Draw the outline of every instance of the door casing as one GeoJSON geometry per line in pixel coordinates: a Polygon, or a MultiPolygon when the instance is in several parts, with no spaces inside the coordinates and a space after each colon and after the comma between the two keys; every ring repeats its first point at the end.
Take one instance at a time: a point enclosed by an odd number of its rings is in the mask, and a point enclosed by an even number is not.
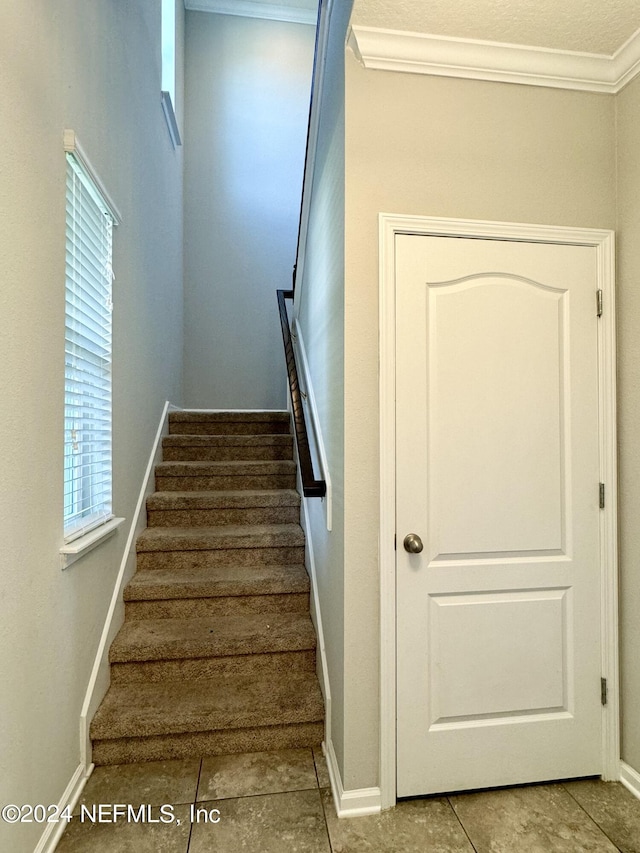
{"type": "Polygon", "coordinates": [[[380,767],[381,804],[383,809],[394,806],[396,801],[396,536],[395,382],[396,360],[395,319],[396,278],[395,273],[395,238],[397,234],[409,234],[581,245],[596,248],[598,289],[603,290],[603,312],[598,322],[599,449],[600,481],[605,484],[606,494],[605,508],[600,511],[602,677],[607,679],[607,703],[602,710],[602,778],[610,782],[620,778],[617,541],[615,282],[614,231],[585,229],[525,224],[395,215],[381,213],[379,217],[379,233],[380,469],[380,680],[381,684],[380,767]]]}

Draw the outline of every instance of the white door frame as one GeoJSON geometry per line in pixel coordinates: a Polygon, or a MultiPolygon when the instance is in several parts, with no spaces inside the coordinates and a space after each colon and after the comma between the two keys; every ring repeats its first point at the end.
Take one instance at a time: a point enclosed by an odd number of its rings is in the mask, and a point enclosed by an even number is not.
{"type": "Polygon", "coordinates": [[[603,291],[603,312],[598,323],[598,360],[600,479],[606,488],[605,507],[600,514],[602,677],[607,679],[608,704],[603,707],[602,743],[602,777],[609,781],[620,779],[617,540],[616,388],[614,231],[384,214],[379,214],[380,267],[379,272],[380,515],[380,600],[381,622],[380,673],[381,684],[380,777],[382,809],[396,804],[396,553],[395,546],[396,522],[395,353],[395,235],[403,234],[495,239],[590,246],[596,248],[598,288],[603,291]]]}

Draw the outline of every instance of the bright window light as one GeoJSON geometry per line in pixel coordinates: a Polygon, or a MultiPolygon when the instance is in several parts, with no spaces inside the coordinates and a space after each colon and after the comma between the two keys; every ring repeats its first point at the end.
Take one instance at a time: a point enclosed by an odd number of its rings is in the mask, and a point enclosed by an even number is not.
{"type": "Polygon", "coordinates": [[[174,149],[182,144],[176,115],[177,108],[176,97],[176,0],[162,0],[161,15],[161,39],[162,59],[161,100],[170,135],[174,149]]]}
{"type": "Polygon", "coordinates": [[[174,110],[176,106],[175,89],[175,67],[176,17],[175,0],[162,0],[161,40],[162,44],[162,78],[161,87],[164,93],[168,91],[174,110]]]}

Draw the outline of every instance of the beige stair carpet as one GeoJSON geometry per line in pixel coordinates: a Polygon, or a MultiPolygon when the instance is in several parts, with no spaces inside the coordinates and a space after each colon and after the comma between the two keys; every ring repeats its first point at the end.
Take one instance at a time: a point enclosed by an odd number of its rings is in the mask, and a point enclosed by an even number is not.
{"type": "Polygon", "coordinates": [[[300,506],[288,412],[214,413],[184,411],[169,415],[169,435],[163,440],[163,461],[156,468],[156,492],[147,499],[148,526],[137,541],[137,572],[124,590],[125,622],[110,648],[111,686],[91,724],[94,763],[107,764],[319,745],[323,736],[323,701],[316,675],[316,637],[309,613],[309,580],[304,563],[304,535],[299,523],[300,506]]]}

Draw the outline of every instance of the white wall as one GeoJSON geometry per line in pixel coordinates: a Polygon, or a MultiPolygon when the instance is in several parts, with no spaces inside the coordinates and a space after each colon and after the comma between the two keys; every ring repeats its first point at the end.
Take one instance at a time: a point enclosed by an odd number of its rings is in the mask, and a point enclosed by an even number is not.
{"type": "Polygon", "coordinates": [[[640,531],[638,523],[640,512],[640,336],[640,289],[638,285],[640,264],[640,79],[636,79],[617,96],[618,185],[618,293],[618,401],[619,457],[620,601],[622,722],[622,758],[640,773],[640,669],[638,665],[640,654],[640,531]]]}
{"type": "MultiPolygon", "coordinates": [[[[0,125],[4,129],[0,165],[0,385],[3,397],[0,412],[0,525],[4,547],[0,586],[0,803],[57,803],[80,761],[79,713],[155,429],[166,398],[181,403],[182,317],[182,199],[181,152],[172,149],[160,103],[160,1],[72,0],[4,0],[0,7],[0,125]],[[65,158],[61,140],[66,127],[74,129],[124,218],[114,237],[114,510],[128,519],[117,535],[62,573],[58,551],[62,540],[65,222],[65,158]]],[[[15,853],[32,851],[43,827],[0,823],[0,848],[15,853]]]]}
{"type": "Polygon", "coordinates": [[[378,212],[610,228],[616,227],[614,99],[604,95],[377,71],[365,71],[347,50],[346,73],[346,196],[344,433],[345,576],[344,603],[345,644],[344,787],[367,787],[378,782],[379,634],[378,536],[379,520],[378,339],[378,212]]]}
{"type": "Polygon", "coordinates": [[[331,695],[331,737],[341,773],[344,769],[345,660],[344,563],[344,331],[344,44],[351,3],[334,5],[332,15],[310,210],[309,227],[304,273],[297,282],[296,305],[300,327],[308,354],[309,367],[324,439],[333,492],[332,531],[327,532],[323,507],[318,499],[308,499],[310,527],[309,534],[313,544],[331,695]]]}
{"type": "Polygon", "coordinates": [[[206,408],[282,408],[286,407],[284,359],[275,290],[290,287],[297,237],[315,28],[305,25],[188,11],[186,17],[185,261],[185,401],[188,406],[206,408]]]}

